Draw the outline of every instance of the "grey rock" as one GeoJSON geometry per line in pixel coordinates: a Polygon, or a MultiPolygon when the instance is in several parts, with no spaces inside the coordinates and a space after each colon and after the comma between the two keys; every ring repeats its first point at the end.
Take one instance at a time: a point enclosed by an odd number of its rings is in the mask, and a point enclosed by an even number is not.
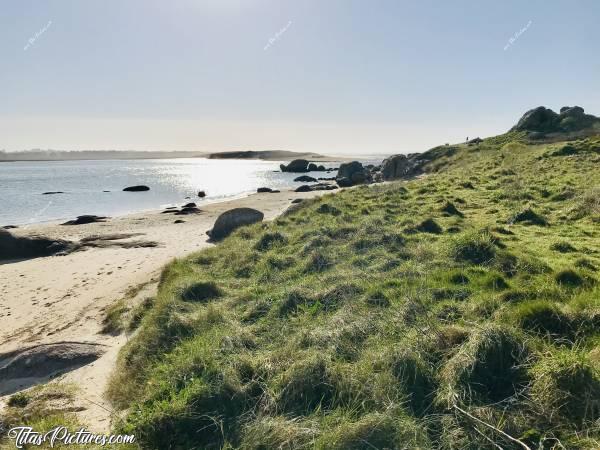
{"type": "Polygon", "coordinates": [[[250,208],[235,208],[225,212],[218,217],[212,229],[206,233],[214,240],[222,239],[230,234],[239,227],[263,221],[264,214],[257,210],[250,208]]]}
{"type": "Polygon", "coordinates": [[[128,192],[139,192],[148,191],[151,189],[147,186],[143,185],[138,185],[134,186],[130,186],[123,189],[123,191],[128,192]]]}
{"type": "Polygon", "coordinates": [[[315,182],[318,180],[313,177],[307,175],[303,175],[294,179],[294,182],[315,182]]]}
{"type": "Polygon", "coordinates": [[[343,177],[341,178],[337,178],[336,181],[339,187],[343,188],[344,187],[350,187],[352,186],[352,182],[349,178],[343,177]]]}
{"type": "Polygon", "coordinates": [[[364,171],[364,167],[360,162],[356,161],[351,161],[353,162],[345,163],[341,164],[338,170],[337,177],[335,178],[346,178],[351,179],[352,175],[356,172],[360,172],[364,171]]]}

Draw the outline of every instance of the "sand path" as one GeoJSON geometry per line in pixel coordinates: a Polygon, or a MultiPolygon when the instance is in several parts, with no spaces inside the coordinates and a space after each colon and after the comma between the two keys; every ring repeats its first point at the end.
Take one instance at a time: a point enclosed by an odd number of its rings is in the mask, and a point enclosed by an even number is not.
{"type": "MultiPolygon", "coordinates": [[[[119,242],[144,241],[155,241],[159,246],[127,248],[118,247],[92,248],[62,256],[54,256],[0,264],[0,355],[38,345],[69,342],[103,344],[104,354],[93,362],[60,376],[58,380],[77,383],[81,390],[81,420],[93,430],[106,431],[110,425],[110,407],[103,397],[106,383],[119,351],[129,338],[125,335],[111,336],[100,332],[107,307],[124,296],[133,288],[144,286],[138,296],[153,295],[158,277],[163,266],[175,257],[180,257],[208,246],[206,230],[210,229],[219,214],[234,207],[253,207],[264,212],[266,221],[272,219],[289,207],[291,199],[315,197],[323,192],[297,193],[288,191],[279,193],[255,194],[244,198],[202,206],[202,201],[195,201],[203,212],[195,215],[175,216],[157,211],[114,218],[102,223],[73,226],[63,226],[56,224],[43,224],[12,230],[17,235],[31,235],[36,234],[75,241],[94,235],[108,235],[124,233],[141,233],[119,242]],[[174,224],[175,219],[182,219],[186,223],[174,224]]],[[[24,385],[45,381],[43,377],[37,380],[24,380],[24,385]]],[[[0,409],[8,397],[0,397],[0,409]]]]}

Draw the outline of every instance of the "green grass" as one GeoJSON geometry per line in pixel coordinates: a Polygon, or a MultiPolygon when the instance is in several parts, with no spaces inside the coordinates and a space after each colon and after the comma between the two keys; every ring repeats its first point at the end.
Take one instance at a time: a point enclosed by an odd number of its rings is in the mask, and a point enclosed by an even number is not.
{"type": "Polygon", "coordinates": [[[428,176],[413,181],[360,187],[300,203],[274,222],[242,228],[215,247],[173,262],[163,271],[156,299],[144,305],[139,330],[122,351],[108,391],[112,402],[126,413],[116,429],[135,434],[143,448],[337,449],[408,448],[465,449],[516,448],[513,441],[459,412],[454,405],[534,448],[598,448],[600,444],[598,393],[600,354],[600,289],[597,282],[600,263],[600,234],[597,195],[600,182],[598,138],[572,142],[577,152],[557,152],[565,144],[528,145],[519,132],[486,139],[478,146],[437,147],[429,156],[428,176]]]}

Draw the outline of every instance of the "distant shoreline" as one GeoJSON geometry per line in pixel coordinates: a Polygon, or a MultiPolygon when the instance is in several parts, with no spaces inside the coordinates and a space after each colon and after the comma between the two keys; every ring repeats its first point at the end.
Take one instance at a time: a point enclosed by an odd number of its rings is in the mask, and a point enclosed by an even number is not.
{"type": "Polygon", "coordinates": [[[186,152],[172,152],[96,151],[55,151],[0,152],[0,162],[17,162],[66,161],[116,160],[176,159],[189,158],[259,160],[273,161],[288,160],[303,158],[313,161],[338,161],[348,159],[347,157],[336,157],[307,152],[297,152],[281,150],[267,150],[263,151],[235,151],[208,153],[186,152]]]}

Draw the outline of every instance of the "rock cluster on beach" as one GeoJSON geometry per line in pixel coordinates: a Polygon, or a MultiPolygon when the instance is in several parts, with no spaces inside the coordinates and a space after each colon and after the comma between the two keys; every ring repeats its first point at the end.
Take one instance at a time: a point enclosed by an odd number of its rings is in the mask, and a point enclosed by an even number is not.
{"type": "Polygon", "coordinates": [[[164,214],[182,215],[197,214],[202,211],[197,207],[196,203],[191,202],[184,205],[179,209],[176,207],[168,207],[161,213],[164,214]]]}

